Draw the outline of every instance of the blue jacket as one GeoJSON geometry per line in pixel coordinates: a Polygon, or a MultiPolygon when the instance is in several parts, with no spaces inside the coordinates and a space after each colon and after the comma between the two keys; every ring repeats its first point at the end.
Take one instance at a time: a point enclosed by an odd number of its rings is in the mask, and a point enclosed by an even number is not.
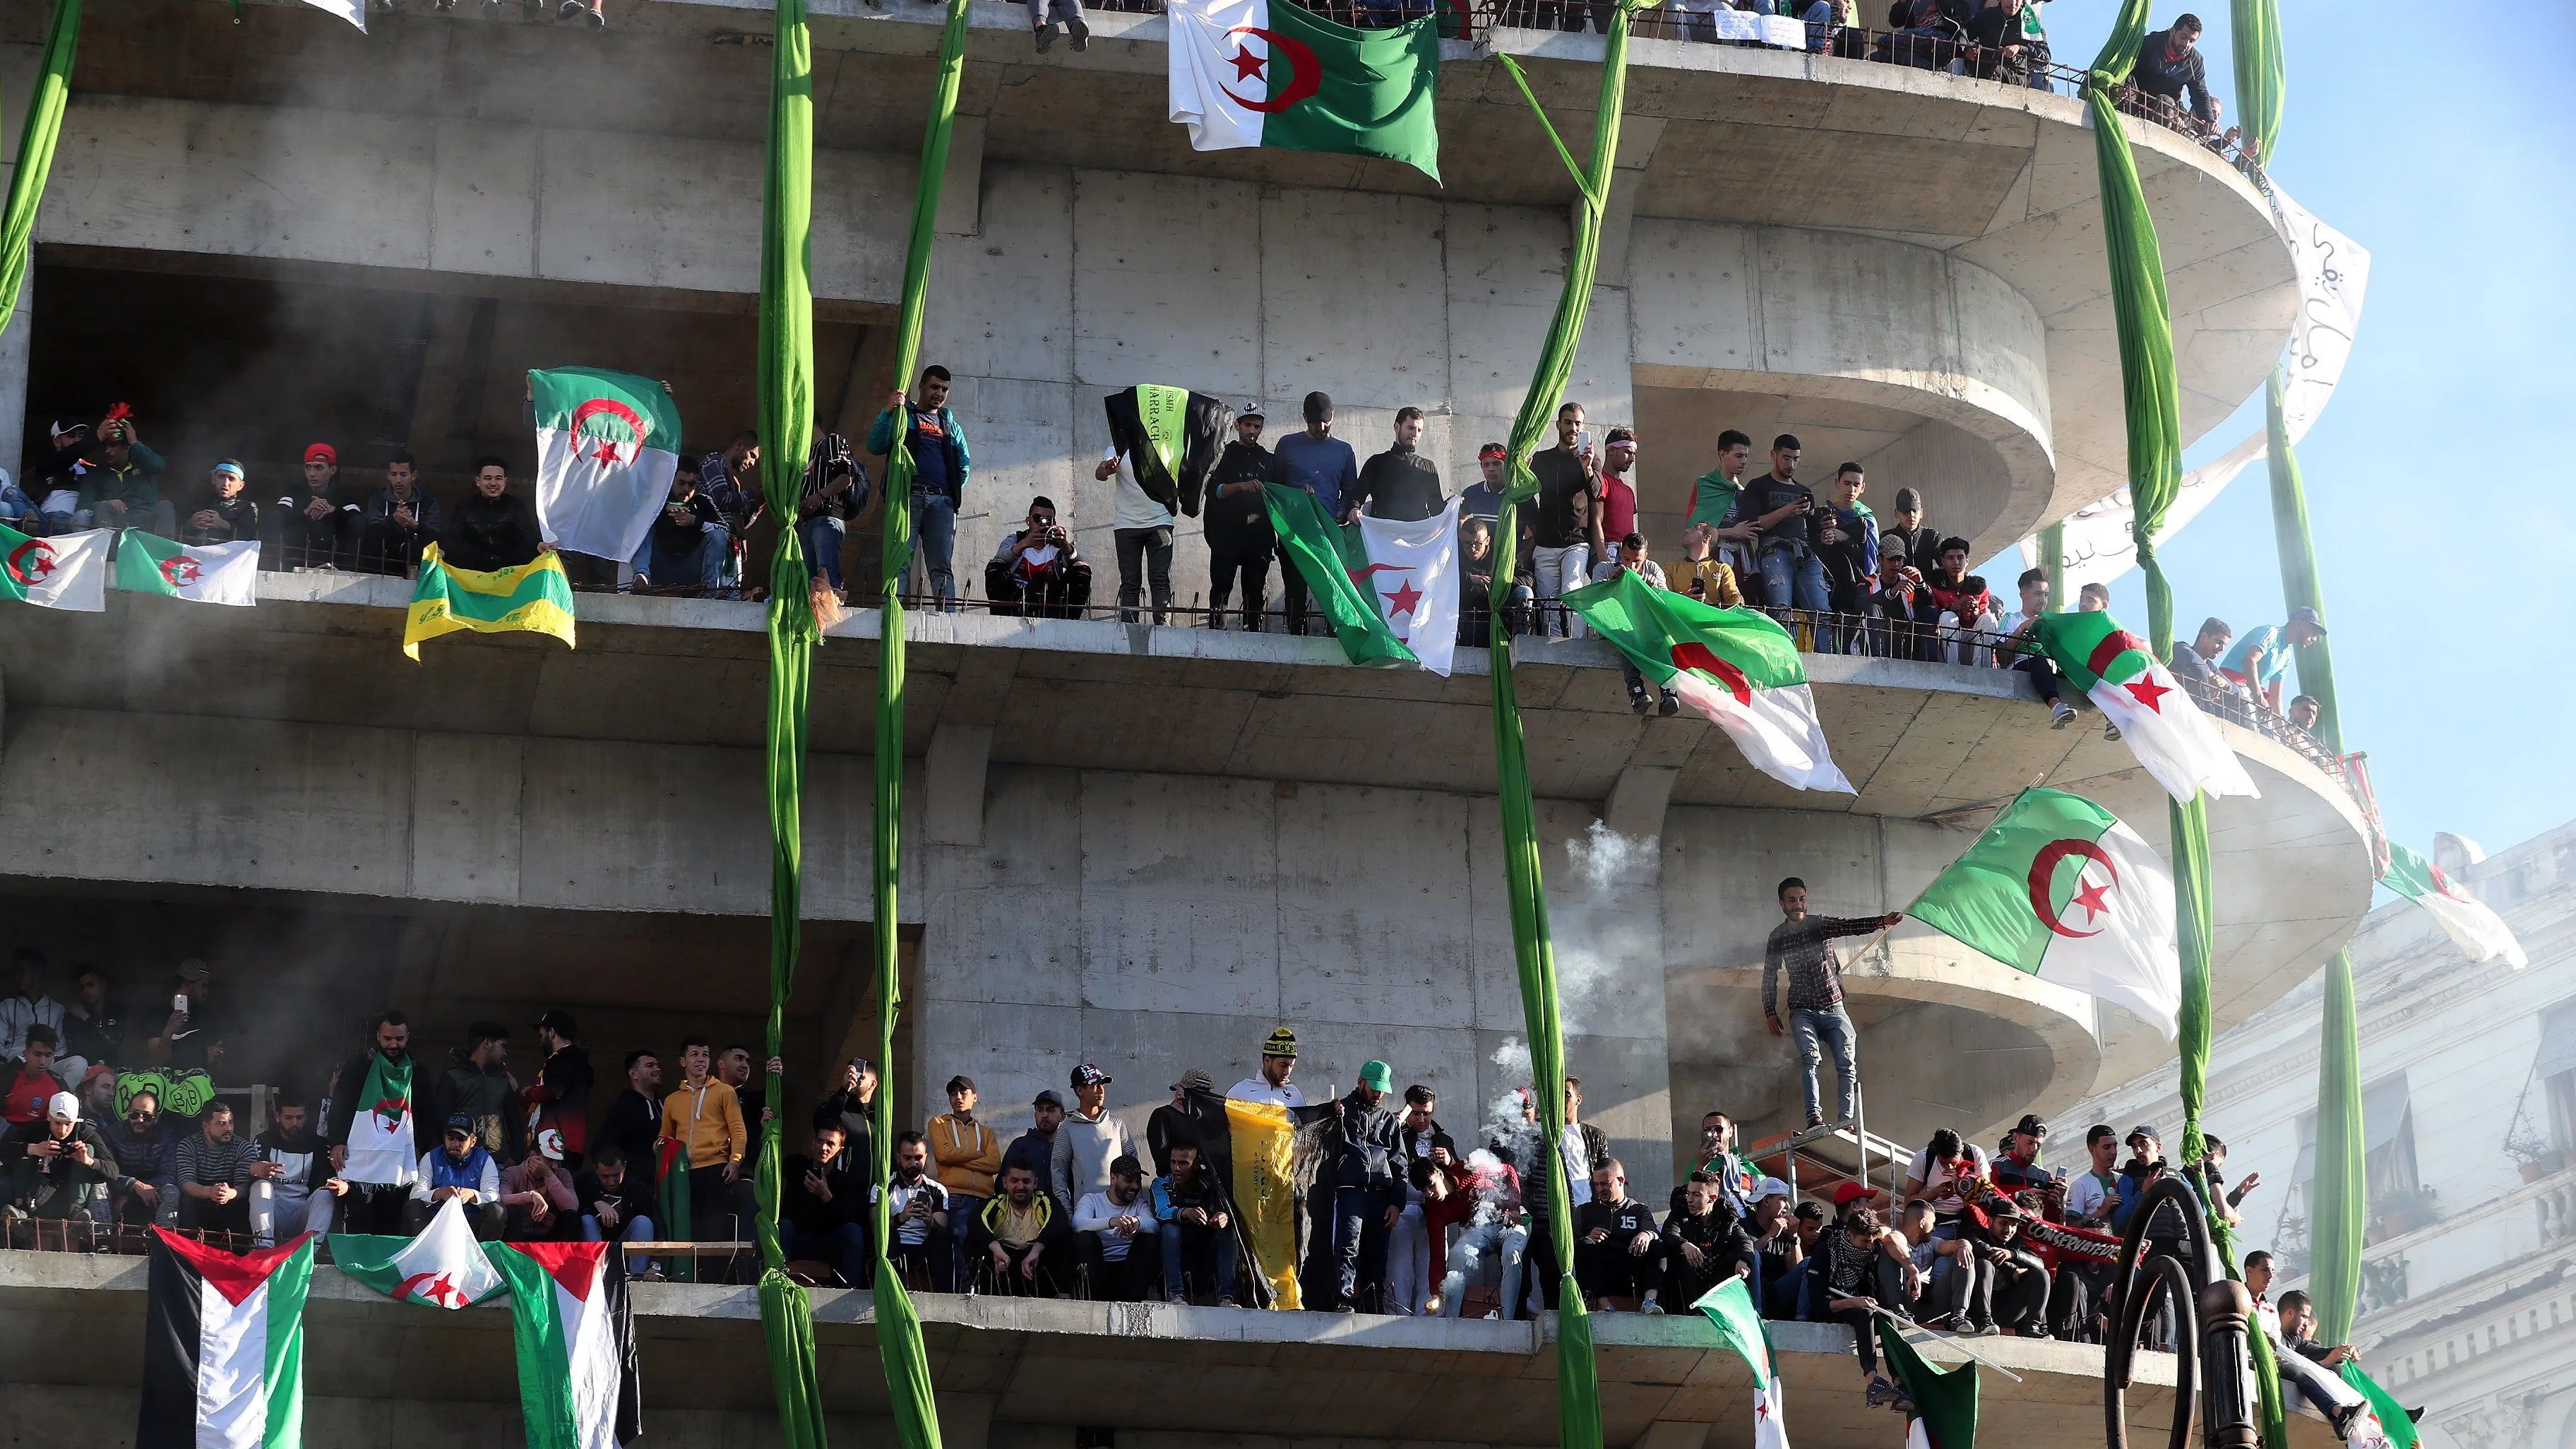
{"type": "MultiPolygon", "coordinates": [[[[943,406],[935,414],[946,433],[955,464],[955,476],[945,490],[953,504],[962,504],[962,491],[972,465],[967,438],[950,408],[943,406]]],[[[880,410],[872,424],[865,443],[866,452],[875,456],[890,456],[894,441],[894,414],[892,409],[880,410]]],[[[918,436],[917,405],[906,402],[908,448],[918,436]]]]}

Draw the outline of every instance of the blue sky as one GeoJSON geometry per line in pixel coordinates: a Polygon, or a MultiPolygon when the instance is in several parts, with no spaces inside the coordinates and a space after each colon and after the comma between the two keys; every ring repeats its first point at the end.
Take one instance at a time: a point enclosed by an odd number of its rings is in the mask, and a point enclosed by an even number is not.
{"type": "MultiPolygon", "coordinates": [[[[2556,624],[2576,606],[2576,551],[2568,550],[2576,433],[2576,275],[2576,90],[2566,78],[2564,27],[2529,10],[2522,30],[2494,28],[2504,8],[2400,9],[2365,20],[2347,0],[2281,0],[2288,74],[2285,122],[2270,170],[2305,206],[2371,251],[2374,265],[2356,350],[2335,399],[2299,449],[2332,634],[2346,747],[2364,750],[2392,836],[2427,852],[2437,829],[2467,834],[2493,852],[2576,818],[2576,678],[2556,624]]],[[[2163,549],[2181,633],[2213,613],[2243,628],[2283,616],[2265,475],[2258,464],[2163,549]]],[[[2045,15],[2057,60],[2089,64],[2111,21],[2109,0],[2055,0],[2045,15]]],[[[2213,89],[2236,115],[2226,2],[2201,0],[2213,89]]],[[[2260,396],[2185,455],[2202,463],[2261,422],[2260,396]]],[[[2134,571],[2114,585],[2114,611],[2144,630],[2144,591],[2134,571]]],[[[2158,4],[2158,29],[2184,7],[2158,4]]]]}

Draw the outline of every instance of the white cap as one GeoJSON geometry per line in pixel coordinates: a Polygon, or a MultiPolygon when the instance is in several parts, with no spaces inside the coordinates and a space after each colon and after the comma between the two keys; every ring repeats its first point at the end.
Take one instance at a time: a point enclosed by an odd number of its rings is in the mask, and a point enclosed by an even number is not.
{"type": "Polygon", "coordinates": [[[1763,1177],[1757,1182],[1752,1196],[1755,1203],[1773,1197],[1792,1197],[1792,1190],[1787,1182],[1774,1177],[1763,1177]]]}
{"type": "Polygon", "coordinates": [[[51,1120],[77,1123],[80,1119],[80,1100],[72,1093],[66,1091],[53,1094],[48,1101],[47,1115],[51,1120]]]}

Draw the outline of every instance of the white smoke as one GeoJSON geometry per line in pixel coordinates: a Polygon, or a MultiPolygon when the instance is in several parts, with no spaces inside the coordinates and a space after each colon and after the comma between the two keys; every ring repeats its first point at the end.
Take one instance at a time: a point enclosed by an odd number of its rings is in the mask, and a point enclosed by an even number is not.
{"type": "Polygon", "coordinates": [[[1596,819],[1585,834],[1567,841],[1567,869],[1551,884],[1550,914],[1562,1020],[1567,1035],[1614,1033],[1619,1015],[1641,1011],[1662,1014],[1659,879],[1661,854],[1657,837],[1624,837],[1596,819]],[[1646,1001],[1637,997],[1646,982],[1653,986],[1646,1001]]]}

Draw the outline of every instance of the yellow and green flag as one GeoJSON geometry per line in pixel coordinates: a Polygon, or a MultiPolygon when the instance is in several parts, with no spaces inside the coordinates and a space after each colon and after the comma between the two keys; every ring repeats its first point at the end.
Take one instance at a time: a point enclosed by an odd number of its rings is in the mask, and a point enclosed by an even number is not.
{"type": "Polygon", "coordinates": [[[414,597],[408,608],[403,651],[417,661],[421,642],[464,629],[476,632],[532,632],[553,636],[573,646],[575,617],[570,586],[558,554],[546,552],[528,564],[487,572],[458,569],[446,563],[434,543],[423,551],[414,597]]]}

